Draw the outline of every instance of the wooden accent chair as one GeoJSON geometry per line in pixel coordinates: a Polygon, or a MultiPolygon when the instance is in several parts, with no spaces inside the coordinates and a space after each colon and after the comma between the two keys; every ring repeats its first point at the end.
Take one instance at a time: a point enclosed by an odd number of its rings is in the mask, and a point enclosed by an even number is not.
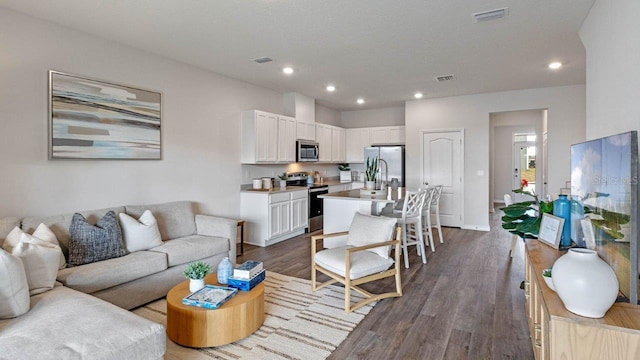
{"type": "Polygon", "coordinates": [[[386,298],[402,296],[402,289],[400,273],[400,230],[394,231],[397,219],[364,215],[356,213],[348,232],[316,235],[311,237],[311,268],[312,290],[314,291],[335,283],[342,283],[345,288],[345,312],[349,313],[369,303],[386,298]],[[379,294],[373,294],[359,287],[362,284],[388,277],[395,277],[395,292],[390,292],[379,294]],[[317,247],[317,241],[327,238],[347,235],[344,245],[327,249],[319,250],[322,246],[317,247]],[[350,292],[351,288],[366,297],[352,306],[350,292]],[[329,281],[317,285],[316,272],[320,272],[330,277],[329,281]],[[389,255],[392,245],[395,251],[393,260],[389,255]],[[395,232],[395,240],[392,238],[395,232]]]}

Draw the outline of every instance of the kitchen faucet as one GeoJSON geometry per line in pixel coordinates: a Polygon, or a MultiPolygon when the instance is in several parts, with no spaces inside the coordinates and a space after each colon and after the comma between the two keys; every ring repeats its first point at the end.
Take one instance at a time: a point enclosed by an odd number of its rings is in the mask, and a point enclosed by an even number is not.
{"type": "Polygon", "coordinates": [[[379,173],[380,181],[382,190],[384,188],[383,184],[385,185],[388,184],[388,163],[383,159],[378,157],[379,163],[384,163],[385,167],[385,179],[384,184],[382,181],[382,177],[381,170],[379,173]]]}

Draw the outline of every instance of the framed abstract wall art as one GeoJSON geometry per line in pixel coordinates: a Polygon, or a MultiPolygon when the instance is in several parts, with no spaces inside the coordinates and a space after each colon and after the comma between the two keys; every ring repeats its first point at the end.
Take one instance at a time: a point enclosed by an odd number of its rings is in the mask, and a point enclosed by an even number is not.
{"type": "Polygon", "coordinates": [[[138,159],[161,160],[161,93],[87,78],[49,70],[49,159],[138,159]]]}

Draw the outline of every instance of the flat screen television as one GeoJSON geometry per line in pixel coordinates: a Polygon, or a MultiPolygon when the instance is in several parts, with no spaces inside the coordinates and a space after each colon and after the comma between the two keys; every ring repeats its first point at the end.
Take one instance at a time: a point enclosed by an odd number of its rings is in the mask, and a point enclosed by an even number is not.
{"type": "Polygon", "coordinates": [[[571,239],[577,246],[594,249],[614,270],[618,279],[623,301],[638,304],[638,141],[636,130],[624,133],[571,145],[571,239]]]}

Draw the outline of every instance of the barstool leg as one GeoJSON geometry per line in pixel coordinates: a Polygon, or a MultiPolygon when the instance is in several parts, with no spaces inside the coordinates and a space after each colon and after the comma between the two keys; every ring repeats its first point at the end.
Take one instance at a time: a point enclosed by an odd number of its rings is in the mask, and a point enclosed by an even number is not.
{"type": "Polygon", "coordinates": [[[436,220],[438,232],[440,240],[440,243],[443,243],[443,237],[441,227],[439,210],[439,206],[437,207],[436,208],[436,220]]]}
{"type": "Polygon", "coordinates": [[[408,252],[407,245],[408,240],[407,237],[406,225],[402,223],[402,244],[404,259],[405,264],[405,268],[409,268],[408,252]]]}
{"type": "Polygon", "coordinates": [[[423,264],[427,264],[427,255],[425,249],[425,244],[422,231],[422,224],[421,217],[418,217],[418,223],[414,224],[416,228],[418,246],[421,251],[421,255],[423,264]]]}

